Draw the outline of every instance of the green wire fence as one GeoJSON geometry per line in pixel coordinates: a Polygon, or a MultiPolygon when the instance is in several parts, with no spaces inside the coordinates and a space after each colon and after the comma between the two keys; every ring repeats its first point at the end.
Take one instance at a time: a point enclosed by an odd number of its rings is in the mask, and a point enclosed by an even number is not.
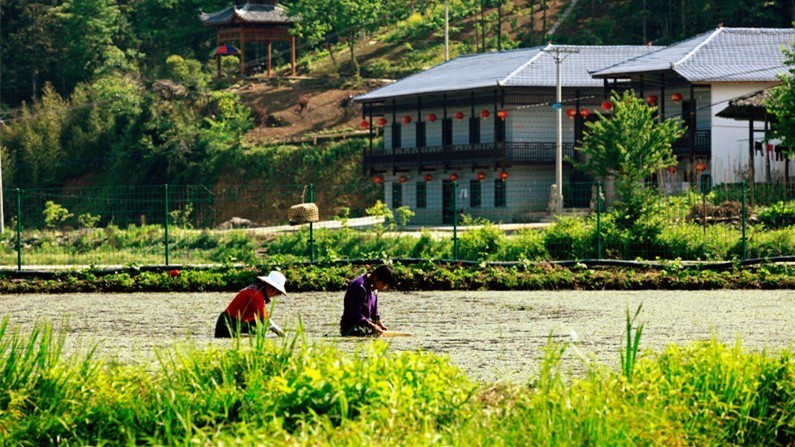
{"type": "Polygon", "coordinates": [[[262,259],[318,261],[348,259],[423,258],[476,261],[549,261],[582,259],[720,261],[795,255],[795,209],[791,184],[719,185],[708,191],[661,192],[660,198],[649,203],[640,220],[628,223],[619,204],[601,183],[588,182],[565,184],[563,213],[551,215],[549,186],[498,180],[494,182],[418,182],[366,184],[289,184],[264,187],[180,185],[94,188],[6,189],[4,208],[6,231],[0,235],[0,261],[5,269],[38,268],[48,266],[212,265],[227,263],[252,263],[262,259]],[[321,222],[289,226],[286,212],[294,203],[316,202],[321,213],[321,222]]]}

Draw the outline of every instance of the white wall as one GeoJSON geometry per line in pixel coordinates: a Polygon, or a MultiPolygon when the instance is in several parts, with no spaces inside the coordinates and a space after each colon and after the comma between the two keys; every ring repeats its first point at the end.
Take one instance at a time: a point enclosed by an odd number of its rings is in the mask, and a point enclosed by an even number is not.
{"type": "MultiPolygon", "coordinates": [[[[775,84],[747,83],[749,84],[713,84],[711,97],[712,157],[707,173],[712,175],[713,184],[739,182],[743,180],[743,174],[747,172],[748,166],[749,137],[748,122],[718,117],[715,115],[729,105],[729,100],[755,92],[770,87],[775,84]]],[[[755,181],[763,181],[765,169],[764,157],[758,154],[755,158],[755,181]]],[[[758,142],[763,137],[763,133],[758,133],[754,135],[758,142]]],[[[761,129],[764,125],[757,122],[756,127],[761,129]]]]}

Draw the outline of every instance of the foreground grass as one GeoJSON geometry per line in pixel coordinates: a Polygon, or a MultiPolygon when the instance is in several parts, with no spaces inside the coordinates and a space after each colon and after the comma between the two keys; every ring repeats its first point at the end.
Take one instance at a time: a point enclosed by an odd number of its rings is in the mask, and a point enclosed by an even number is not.
{"type": "MultiPolygon", "coordinates": [[[[300,336],[276,342],[259,336],[237,341],[231,349],[211,350],[183,349],[160,353],[160,367],[153,373],[129,366],[106,364],[89,352],[67,357],[62,352],[65,330],[39,323],[28,333],[10,329],[7,317],[0,326],[0,445],[426,445],[578,445],[733,445],[786,446],[795,443],[795,360],[790,349],[776,354],[745,352],[739,344],[730,347],[716,341],[669,347],[663,352],[624,358],[620,372],[583,358],[587,372],[574,377],[564,370],[560,361],[564,352],[577,346],[549,342],[536,376],[527,384],[474,384],[445,358],[425,352],[394,352],[382,341],[365,341],[355,354],[346,354],[332,346],[306,343],[300,336]]],[[[628,353],[638,347],[633,337],[628,337],[628,353]]]]}

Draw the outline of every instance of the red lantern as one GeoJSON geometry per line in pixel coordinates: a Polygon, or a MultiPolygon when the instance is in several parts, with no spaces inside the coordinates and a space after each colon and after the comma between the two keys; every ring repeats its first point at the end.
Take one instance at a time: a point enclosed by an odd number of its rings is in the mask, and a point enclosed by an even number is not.
{"type": "Polygon", "coordinates": [[[484,119],[488,118],[490,115],[490,114],[489,110],[485,109],[484,109],[480,112],[480,116],[484,119]]]}
{"type": "Polygon", "coordinates": [[[498,119],[499,118],[504,121],[507,117],[508,116],[508,112],[505,110],[501,110],[497,112],[498,119]]]}
{"type": "Polygon", "coordinates": [[[696,163],[694,167],[696,171],[700,173],[706,170],[707,168],[707,164],[702,161],[700,161],[696,163]]]}
{"type": "Polygon", "coordinates": [[[458,180],[459,177],[458,176],[456,173],[452,173],[449,175],[449,179],[450,181],[454,181],[458,180]]]}
{"type": "Polygon", "coordinates": [[[683,95],[680,93],[673,93],[671,97],[674,102],[678,104],[680,102],[683,100],[683,95]]]}
{"type": "Polygon", "coordinates": [[[573,118],[577,115],[577,111],[574,109],[568,109],[566,112],[566,113],[569,118],[573,118]]]}
{"type": "Polygon", "coordinates": [[[386,125],[388,123],[387,119],[382,117],[383,118],[379,118],[378,123],[378,125],[382,127],[386,125]]]}
{"type": "Polygon", "coordinates": [[[499,178],[504,182],[506,181],[508,177],[508,173],[504,171],[503,171],[499,173],[499,178]]]}
{"type": "Polygon", "coordinates": [[[657,95],[650,95],[647,97],[647,101],[651,104],[657,104],[658,100],[659,99],[657,95]]]}
{"type": "Polygon", "coordinates": [[[407,176],[403,175],[402,174],[399,178],[399,182],[401,183],[405,183],[409,180],[407,176]]]}
{"type": "Polygon", "coordinates": [[[425,174],[424,176],[424,180],[427,182],[429,182],[433,180],[433,176],[430,174],[425,174]]]}
{"type": "Polygon", "coordinates": [[[604,110],[609,112],[613,107],[612,101],[606,100],[602,102],[601,106],[604,110]]]}
{"type": "Polygon", "coordinates": [[[587,119],[588,115],[589,117],[590,111],[586,108],[584,108],[580,110],[580,115],[583,119],[587,119]]]}
{"type": "Polygon", "coordinates": [[[402,118],[402,122],[405,124],[411,123],[412,120],[410,116],[407,115],[402,118]]]}
{"type": "Polygon", "coordinates": [[[671,174],[675,174],[677,171],[677,166],[673,165],[667,167],[667,171],[671,174]]]}
{"type": "Polygon", "coordinates": [[[435,122],[437,120],[437,116],[433,113],[430,113],[427,118],[428,118],[428,121],[433,122],[435,122]]]}
{"type": "Polygon", "coordinates": [[[373,182],[377,184],[381,184],[384,180],[384,178],[383,177],[379,175],[375,175],[372,180],[373,180],[373,182]]]}
{"type": "Polygon", "coordinates": [[[369,128],[370,125],[368,121],[367,120],[363,120],[360,124],[360,127],[364,129],[369,128]]]}
{"type": "Polygon", "coordinates": [[[486,177],[485,173],[481,172],[478,172],[476,175],[477,180],[481,181],[485,179],[486,177]]]}
{"type": "Polygon", "coordinates": [[[454,117],[456,118],[454,119],[460,120],[464,118],[464,113],[459,111],[460,112],[455,112],[454,117]]]}

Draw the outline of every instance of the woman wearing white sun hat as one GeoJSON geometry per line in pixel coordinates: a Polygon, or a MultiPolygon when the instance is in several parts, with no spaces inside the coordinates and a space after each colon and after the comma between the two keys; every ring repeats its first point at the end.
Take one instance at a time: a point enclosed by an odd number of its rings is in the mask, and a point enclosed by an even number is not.
{"type": "Polygon", "coordinates": [[[255,283],[241,290],[219,316],[216,324],[215,333],[215,338],[229,338],[235,335],[253,332],[259,323],[268,321],[268,329],[280,336],[284,335],[283,330],[270,320],[266,305],[270,303],[271,299],[278,295],[283,295],[287,293],[285,287],[286,279],[284,275],[277,271],[272,271],[266,276],[258,276],[255,283]]]}

